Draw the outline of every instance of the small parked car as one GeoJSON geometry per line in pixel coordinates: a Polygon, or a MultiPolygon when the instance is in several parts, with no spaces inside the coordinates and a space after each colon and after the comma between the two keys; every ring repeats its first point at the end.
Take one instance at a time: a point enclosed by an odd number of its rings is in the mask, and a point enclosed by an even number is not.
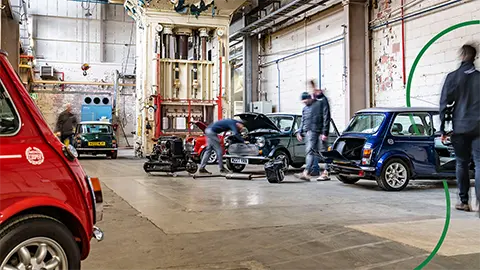
{"type": "MultiPolygon", "coordinates": [[[[200,163],[204,155],[207,144],[207,139],[205,135],[201,135],[199,136],[190,136],[186,138],[186,143],[193,144],[193,149],[192,158],[195,163],[200,163]]],[[[204,132],[208,125],[201,121],[194,121],[190,122],[203,132],[204,132]]],[[[217,162],[218,157],[216,151],[212,151],[208,160],[208,164],[213,164],[217,162]]],[[[225,133],[219,135],[220,142],[225,155],[224,143],[225,133]]]]}
{"type": "Polygon", "coordinates": [[[342,183],[353,184],[362,179],[375,180],[382,189],[389,191],[398,191],[404,189],[408,184],[410,180],[419,179],[455,179],[455,159],[453,148],[449,145],[445,145],[441,142],[438,130],[440,125],[438,108],[402,107],[398,108],[373,108],[361,110],[354,115],[346,129],[333,145],[331,150],[322,153],[332,164],[331,169],[342,183]]]}
{"type": "Polygon", "coordinates": [[[118,151],[117,145],[117,141],[115,135],[114,130],[111,123],[102,121],[85,121],[79,123],[76,128],[76,132],[74,136],[74,140],[73,145],[76,149],[79,156],[83,154],[89,154],[94,155],[103,154],[116,160],[118,151]]]}
{"type": "MultiPolygon", "coordinates": [[[[263,114],[250,112],[234,115],[243,121],[247,132],[243,134],[246,143],[241,143],[234,140],[234,137],[230,136],[226,137],[226,144],[227,152],[224,156],[226,163],[228,169],[234,172],[240,172],[245,168],[247,164],[264,164],[271,159],[284,159],[286,168],[290,166],[297,168],[301,168],[305,163],[305,140],[299,142],[296,137],[297,132],[300,127],[302,117],[301,114],[277,113],[263,114]]],[[[331,145],[339,135],[338,131],[332,119],[331,124],[330,134],[328,138],[329,145],[331,145]]]]}
{"type": "Polygon", "coordinates": [[[82,260],[86,259],[90,251],[90,240],[94,237],[101,241],[104,233],[94,225],[102,219],[102,204],[103,198],[99,178],[87,176],[76,158],[76,151],[72,145],[66,146],[57,138],[47,124],[40,111],[24,87],[6,57],[6,53],[0,51],[0,202],[0,269],[80,269],[82,260]]]}

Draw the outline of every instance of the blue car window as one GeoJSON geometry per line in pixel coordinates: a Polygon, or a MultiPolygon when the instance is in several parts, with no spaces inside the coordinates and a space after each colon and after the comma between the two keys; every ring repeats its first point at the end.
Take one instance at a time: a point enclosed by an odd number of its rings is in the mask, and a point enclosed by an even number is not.
{"type": "Polygon", "coordinates": [[[433,133],[433,127],[429,113],[423,113],[419,112],[417,113],[401,113],[396,116],[393,123],[390,131],[392,135],[397,136],[431,136],[433,133]]]}

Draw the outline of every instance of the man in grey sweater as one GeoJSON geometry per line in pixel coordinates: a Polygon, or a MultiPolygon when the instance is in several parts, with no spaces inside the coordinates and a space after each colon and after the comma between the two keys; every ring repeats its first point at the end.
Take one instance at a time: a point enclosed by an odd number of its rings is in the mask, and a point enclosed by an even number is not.
{"type": "MultiPolygon", "coordinates": [[[[314,90],[314,99],[311,106],[310,113],[310,129],[307,133],[307,140],[309,140],[306,159],[306,167],[303,173],[295,175],[302,180],[310,180],[310,172],[315,163],[315,156],[319,156],[321,152],[327,150],[327,142],[330,129],[330,123],[331,119],[329,103],[327,97],[323,94],[323,90],[317,88],[314,81],[310,81],[311,86],[314,90]]],[[[331,180],[329,179],[327,167],[317,180],[320,181],[324,181],[331,180]]]]}
{"type": "Polygon", "coordinates": [[[73,135],[75,131],[76,126],[78,122],[76,117],[72,112],[72,108],[71,104],[66,104],[66,110],[61,113],[60,114],[57,120],[55,131],[55,132],[58,138],[59,137],[61,142],[64,143],[68,139],[70,144],[71,143],[73,139],[73,135]]]}

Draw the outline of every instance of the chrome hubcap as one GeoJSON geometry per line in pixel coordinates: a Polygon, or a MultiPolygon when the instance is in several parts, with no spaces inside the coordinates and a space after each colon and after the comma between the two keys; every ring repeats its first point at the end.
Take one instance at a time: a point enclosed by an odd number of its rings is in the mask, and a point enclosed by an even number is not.
{"type": "Polygon", "coordinates": [[[214,163],[217,159],[217,157],[216,152],[212,151],[208,160],[209,163],[214,163]]]}
{"type": "Polygon", "coordinates": [[[387,168],[385,173],[385,177],[386,181],[390,187],[394,188],[398,188],[404,185],[407,180],[407,170],[403,164],[399,163],[391,163],[387,168]]]}
{"type": "Polygon", "coordinates": [[[35,237],[37,238],[32,238],[25,241],[16,246],[6,257],[2,263],[0,269],[3,270],[68,270],[68,261],[65,253],[62,247],[54,240],[44,237],[35,237]]]}

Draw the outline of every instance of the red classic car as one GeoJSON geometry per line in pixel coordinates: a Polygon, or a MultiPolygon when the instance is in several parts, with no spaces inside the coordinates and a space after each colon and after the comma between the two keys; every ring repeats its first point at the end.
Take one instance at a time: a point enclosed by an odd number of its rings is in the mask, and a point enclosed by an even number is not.
{"type": "MultiPolygon", "coordinates": [[[[199,136],[191,136],[186,138],[187,143],[193,144],[193,149],[192,158],[195,162],[200,163],[206,148],[207,144],[207,139],[205,135],[199,136]]],[[[194,121],[190,124],[194,125],[204,133],[208,125],[201,121],[194,121]]],[[[217,154],[213,151],[212,151],[208,160],[208,164],[213,164],[217,162],[217,154]]],[[[219,135],[220,141],[225,155],[224,140],[225,134],[221,134],[223,135],[219,135]]]]}

